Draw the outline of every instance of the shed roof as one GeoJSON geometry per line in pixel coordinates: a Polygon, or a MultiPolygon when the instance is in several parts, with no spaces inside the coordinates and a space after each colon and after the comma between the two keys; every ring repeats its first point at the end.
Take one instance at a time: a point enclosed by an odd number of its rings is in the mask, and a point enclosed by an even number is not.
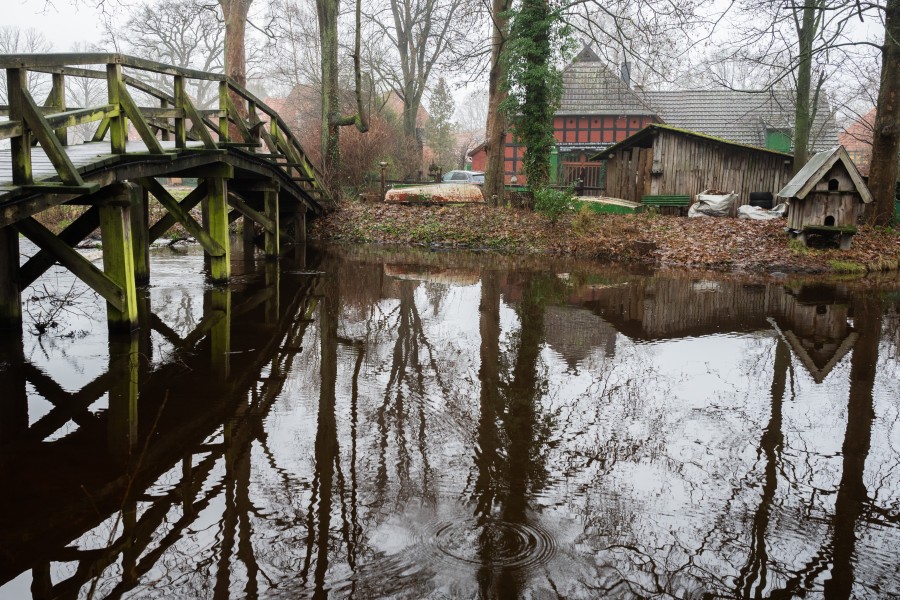
{"type": "Polygon", "coordinates": [[[779,198],[804,198],[837,162],[841,161],[851,178],[864,203],[871,203],[873,199],[864,181],[843,146],[839,146],[815,154],[807,163],[777,194],[779,198]]]}
{"type": "MultiPolygon", "coordinates": [[[[767,130],[793,131],[795,104],[791,93],[787,91],[744,91],[711,90],[645,91],[643,95],[665,123],[740,143],[765,148],[767,130]]],[[[820,97],[810,134],[810,146],[812,150],[823,150],[837,145],[837,129],[825,95],[820,97]]]]}
{"type": "Polygon", "coordinates": [[[604,160],[620,149],[637,146],[648,141],[655,132],[666,131],[711,142],[754,152],[762,152],[782,157],[786,159],[793,159],[792,155],[777,151],[739,143],[698,132],[663,124],[652,124],[645,127],[636,133],[604,150],[591,158],[592,161],[604,160]]]}
{"type": "Polygon", "coordinates": [[[563,92],[560,105],[555,114],[562,115],[656,115],[657,113],[636,91],[630,88],[616,73],[612,72],[593,50],[586,46],[563,71],[563,92]]]}

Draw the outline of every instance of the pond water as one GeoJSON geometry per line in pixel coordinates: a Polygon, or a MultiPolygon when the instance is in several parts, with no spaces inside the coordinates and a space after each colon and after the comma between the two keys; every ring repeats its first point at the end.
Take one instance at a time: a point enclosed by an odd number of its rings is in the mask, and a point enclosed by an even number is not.
{"type": "Polygon", "coordinates": [[[198,249],[156,250],[151,285],[141,293],[142,328],[134,338],[108,338],[103,304],[59,268],[51,271],[27,293],[24,339],[0,338],[0,598],[793,598],[900,597],[900,285],[897,280],[825,283],[681,273],[633,272],[621,267],[556,259],[333,246],[294,249],[278,264],[235,253],[233,284],[220,289],[207,285],[198,249]],[[50,297],[69,296],[56,315],[50,297]]]}

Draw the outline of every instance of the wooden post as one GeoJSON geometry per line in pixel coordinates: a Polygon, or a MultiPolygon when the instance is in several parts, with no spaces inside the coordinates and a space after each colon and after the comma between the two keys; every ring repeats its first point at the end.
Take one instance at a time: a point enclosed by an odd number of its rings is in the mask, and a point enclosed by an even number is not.
{"type": "Polygon", "coordinates": [[[213,327],[211,333],[211,357],[213,374],[218,384],[226,381],[230,373],[230,355],[231,347],[230,343],[231,307],[231,290],[226,287],[222,288],[215,288],[211,290],[210,306],[213,311],[220,312],[222,316],[213,327]]]}
{"type": "Polygon", "coordinates": [[[264,205],[264,210],[266,215],[274,225],[273,229],[266,228],[265,233],[265,255],[267,260],[273,260],[277,259],[280,253],[280,240],[279,205],[278,198],[279,192],[277,183],[273,182],[273,188],[263,191],[264,205]]]}
{"type": "MultiPolygon", "coordinates": [[[[229,137],[228,102],[229,97],[228,82],[223,80],[219,82],[219,113],[218,130],[219,142],[229,142],[229,137]]],[[[235,118],[240,118],[236,114],[235,118]]]]}
{"type": "Polygon", "coordinates": [[[121,104],[120,91],[120,85],[123,80],[121,64],[112,63],[107,65],[107,76],[108,102],[118,110],[118,115],[110,119],[110,134],[111,152],[114,154],[124,154],[126,150],[127,138],[127,124],[125,114],[121,104]]]}
{"type": "Polygon", "coordinates": [[[108,447],[110,455],[123,464],[129,461],[137,445],[138,429],[138,385],[139,351],[138,336],[133,335],[111,336],[108,343],[109,361],[109,369],[112,383],[109,390],[108,401],[108,447]]]}
{"type": "Polygon", "coordinates": [[[25,98],[22,92],[27,89],[27,71],[23,69],[7,69],[7,90],[9,109],[9,121],[20,121],[23,125],[23,135],[10,139],[13,183],[17,185],[33,184],[31,156],[32,140],[31,131],[25,126],[24,115],[25,98]]]}
{"type": "Polygon", "coordinates": [[[301,206],[299,210],[295,213],[294,218],[295,237],[294,238],[296,243],[305,243],[307,239],[306,230],[306,213],[305,206],[301,206]]]}
{"type": "Polygon", "coordinates": [[[175,142],[176,148],[182,149],[186,147],[186,127],[184,113],[184,99],[186,94],[184,80],[183,76],[178,75],[174,77],[174,88],[173,90],[176,107],[181,112],[179,116],[175,118],[175,142]]]}
{"type": "Polygon", "coordinates": [[[130,209],[130,215],[134,254],[134,275],[136,284],[146,284],[150,281],[149,210],[149,193],[147,189],[136,185],[129,185],[130,209]]]}
{"type": "MultiPolygon", "coordinates": [[[[55,73],[52,76],[52,87],[48,99],[49,104],[59,112],[64,112],[66,109],[65,84],[65,77],[63,74],[55,73]]],[[[66,126],[55,130],[55,134],[61,145],[66,146],[68,142],[67,130],[66,126]]]]}
{"type": "Polygon", "coordinates": [[[100,221],[104,270],[107,276],[124,291],[124,305],[121,311],[107,302],[108,327],[111,333],[132,332],[138,325],[134,263],[134,253],[131,226],[130,208],[133,184],[124,184],[111,200],[100,206],[100,221]]]}
{"type": "Polygon", "coordinates": [[[213,177],[206,180],[209,192],[207,198],[208,221],[209,235],[225,250],[224,255],[211,257],[210,268],[212,281],[218,283],[227,282],[230,278],[230,250],[227,193],[227,180],[220,177],[213,177]]]}
{"type": "MultiPolygon", "coordinates": [[[[168,128],[161,129],[161,141],[167,141],[171,140],[171,133],[168,128]]],[[[160,99],[160,108],[164,109],[169,108],[169,102],[164,99],[160,99]]],[[[165,120],[168,125],[169,120],[168,118],[165,120]]]]}
{"type": "Polygon", "coordinates": [[[18,230],[10,226],[0,228],[0,330],[21,331],[22,320],[21,303],[21,291],[19,285],[19,263],[20,259],[18,230]]]}

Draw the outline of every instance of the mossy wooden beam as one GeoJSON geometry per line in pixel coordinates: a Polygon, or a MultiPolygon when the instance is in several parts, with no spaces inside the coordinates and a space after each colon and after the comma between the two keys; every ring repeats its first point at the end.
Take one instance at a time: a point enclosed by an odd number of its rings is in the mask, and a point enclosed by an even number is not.
{"type": "Polygon", "coordinates": [[[240,133],[243,140],[249,143],[258,143],[258,139],[253,136],[244,119],[236,107],[230,94],[226,94],[225,101],[228,119],[234,124],[240,133]]]}
{"type": "Polygon", "coordinates": [[[227,197],[227,180],[223,178],[207,178],[208,193],[207,197],[209,234],[218,245],[223,248],[224,252],[218,255],[212,255],[210,263],[210,275],[212,281],[218,283],[227,282],[230,278],[231,267],[230,260],[229,219],[227,197]]]}
{"type": "Polygon", "coordinates": [[[101,121],[108,116],[115,116],[118,110],[112,105],[106,105],[102,106],[76,109],[48,114],[44,117],[50,127],[55,129],[72,127],[83,124],[92,122],[101,121]]]}
{"type": "Polygon", "coordinates": [[[137,284],[147,284],[150,280],[150,253],[149,230],[149,195],[147,189],[141,186],[131,185],[129,189],[130,211],[131,227],[134,257],[134,279],[137,284]]]}
{"type": "MultiPolygon", "coordinates": [[[[185,114],[184,107],[186,96],[185,84],[183,76],[175,76],[173,85],[174,93],[174,103],[176,108],[183,114],[185,114]]],[[[176,148],[182,149],[186,147],[186,120],[184,116],[177,116],[174,120],[174,131],[176,148]]]]}
{"type": "Polygon", "coordinates": [[[227,248],[222,246],[213,236],[206,232],[169,192],[154,178],[141,178],[138,183],[150,191],[153,195],[166,209],[201,245],[208,254],[215,257],[227,255],[227,248]]]}
{"type": "Polygon", "coordinates": [[[100,142],[105,138],[110,129],[111,120],[119,116],[118,111],[115,114],[111,113],[105,114],[91,140],[93,142],[100,142]]]}
{"type": "Polygon", "coordinates": [[[229,193],[228,200],[229,205],[236,209],[244,216],[259,224],[268,231],[276,227],[278,222],[273,221],[266,215],[250,207],[244,200],[234,193],[229,193]]]}
{"type": "Polygon", "coordinates": [[[22,106],[22,115],[25,122],[32,131],[55,168],[62,182],[67,185],[82,186],[84,182],[56,135],[54,131],[39,110],[33,99],[26,89],[21,92],[22,106]]]}
{"type": "MultiPolygon", "coordinates": [[[[66,108],[65,81],[65,75],[57,73],[52,75],[52,86],[45,105],[57,109],[57,112],[65,112],[66,108]]],[[[68,138],[66,128],[53,125],[56,136],[62,146],[68,145],[68,138]]]]}
{"type": "Polygon", "coordinates": [[[264,236],[264,245],[265,255],[268,260],[277,259],[280,253],[280,242],[278,189],[276,185],[274,188],[263,192],[263,200],[265,213],[272,225],[266,228],[264,236]]]}
{"type": "Polygon", "coordinates": [[[19,282],[19,264],[20,260],[18,232],[12,226],[0,227],[0,331],[21,331],[22,318],[21,307],[21,290],[19,282]]]}
{"type": "Polygon", "coordinates": [[[25,101],[24,96],[27,92],[27,72],[23,69],[7,69],[7,93],[9,105],[9,121],[20,121],[23,125],[21,136],[10,138],[13,183],[17,185],[29,184],[33,182],[31,155],[32,138],[31,133],[25,125],[24,112],[25,101]]]}
{"type": "MultiPolygon", "coordinates": [[[[91,207],[76,219],[58,235],[59,239],[70,247],[74,247],[99,227],[99,208],[91,207]]],[[[42,249],[28,260],[21,268],[19,278],[23,288],[28,286],[55,264],[56,258],[49,252],[42,249]]]]}
{"type": "Polygon", "coordinates": [[[127,306],[125,292],[117,283],[79,253],[70,247],[32,217],[15,222],[15,228],[39,247],[49,253],[60,263],[88,285],[105,299],[109,304],[120,311],[127,306]]]}
{"type": "Polygon", "coordinates": [[[119,88],[119,102],[126,115],[131,121],[142,140],[145,144],[149,152],[156,154],[161,154],[164,152],[162,147],[147,123],[139,108],[128,91],[123,81],[118,81],[119,88]]]}
{"type": "Polygon", "coordinates": [[[216,149],[217,145],[210,134],[203,119],[194,106],[187,94],[182,92],[182,106],[186,115],[190,120],[192,124],[192,129],[198,136],[203,143],[205,148],[210,149],[216,149]]]}
{"type": "MultiPolygon", "coordinates": [[[[149,229],[148,242],[151,244],[162,236],[173,226],[178,222],[175,216],[171,213],[167,212],[149,229]]],[[[179,204],[183,212],[188,213],[192,209],[206,197],[207,191],[206,184],[202,181],[199,186],[189,193],[179,204]]]]}
{"type": "Polygon", "coordinates": [[[134,253],[130,209],[136,190],[135,184],[124,184],[119,187],[118,194],[114,201],[99,205],[104,270],[106,274],[124,293],[122,306],[107,305],[107,316],[108,326],[111,333],[128,333],[138,328],[137,299],[134,265],[134,253]]]}
{"type": "MultiPolygon", "coordinates": [[[[127,136],[127,125],[125,116],[120,109],[119,115],[110,118],[110,138],[111,152],[114,154],[122,154],[126,152],[127,136]]],[[[107,83],[108,103],[121,108],[121,99],[122,69],[121,64],[112,63],[107,65],[107,83]]]]}
{"type": "Polygon", "coordinates": [[[219,97],[218,133],[219,143],[229,141],[229,127],[228,110],[229,90],[227,81],[220,81],[218,89],[219,97]]]}

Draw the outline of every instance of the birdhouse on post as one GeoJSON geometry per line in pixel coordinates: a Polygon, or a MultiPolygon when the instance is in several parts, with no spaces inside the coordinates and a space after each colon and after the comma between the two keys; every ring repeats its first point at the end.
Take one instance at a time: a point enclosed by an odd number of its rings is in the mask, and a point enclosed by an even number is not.
{"type": "Polygon", "coordinates": [[[787,221],[790,234],[806,243],[810,234],[838,238],[841,249],[849,249],[857,225],[865,210],[865,205],[871,203],[873,199],[865,183],[843,146],[839,146],[833,149],[817,153],[809,161],[778,194],[779,200],[788,203],[787,221]]]}

